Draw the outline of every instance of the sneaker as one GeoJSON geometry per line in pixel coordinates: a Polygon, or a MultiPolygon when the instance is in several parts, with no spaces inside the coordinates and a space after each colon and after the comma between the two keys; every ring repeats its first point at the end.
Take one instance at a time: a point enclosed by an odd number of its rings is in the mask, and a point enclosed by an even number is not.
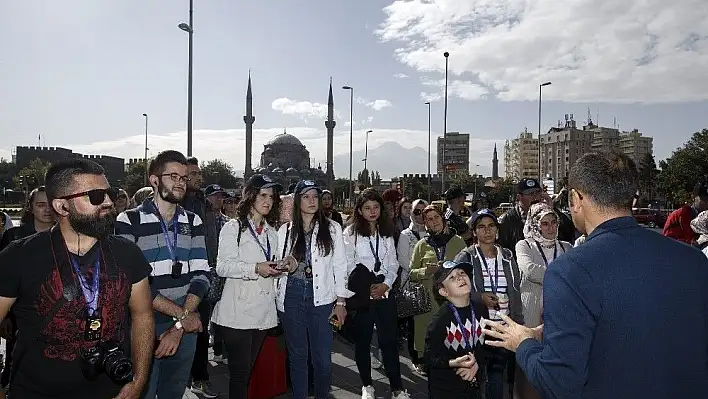
{"type": "Polygon", "coordinates": [[[218,397],[218,393],[214,392],[209,381],[194,381],[191,385],[191,391],[204,397],[210,399],[218,397]]]}
{"type": "Polygon", "coordinates": [[[361,399],[375,399],[375,394],[374,387],[372,386],[366,386],[362,388],[362,394],[361,399]]]}
{"type": "Polygon", "coordinates": [[[215,362],[219,363],[228,364],[228,361],[225,356],[221,355],[214,355],[212,360],[215,362]]]}
{"type": "Polygon", "coordinates": [[[414,371],[418,374],[422,376],[426,376],[427,374],[424,366],[419,364],[415,364],[414,367],[414,371]]]}
{"type": "Polygon", "coordinates": [[[408,394],[406,390],[399,390],[401,391],[394,392],[392,398],[393,399],[409,399],[411,398],[409,394],[408,394]]]}

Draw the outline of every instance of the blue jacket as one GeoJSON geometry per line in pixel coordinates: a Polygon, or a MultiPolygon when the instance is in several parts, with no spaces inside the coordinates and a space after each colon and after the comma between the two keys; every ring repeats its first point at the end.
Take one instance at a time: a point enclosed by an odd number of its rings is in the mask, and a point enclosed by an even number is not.
{"type": "Polygon", "coordinates": [[[701,251],[642,227],[631,217],[621,217],[602,223],[588,237],[584,244],[562,255],[549,265],[544,280],[544,342],[528,339],[521,343],[516,354],[517,362],[544,398],[584,399],[633,398],[651,399],[708,398],[708,260],[701,251]]]}

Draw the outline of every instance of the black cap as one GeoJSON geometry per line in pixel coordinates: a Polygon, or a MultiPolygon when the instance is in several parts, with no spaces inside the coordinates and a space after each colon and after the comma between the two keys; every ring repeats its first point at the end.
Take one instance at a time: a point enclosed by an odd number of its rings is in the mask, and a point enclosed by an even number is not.
{"type": "Polygon", "coordinates": [[[217,194],[223,194],[227,196],[228,196],[228,194],[220,185],[216,184],[210,184],[212,185],[208,185],[205,189],[204,194],[206,197],[217,194]]]}
{"type": "Polygon", "coordinates": [[[526,194],[531,191],[536,190],[542,190],[538,180],[531,178],[522,178],[517,185],[517,194],[526,194]]]}
{"type": "Polygon", "coordinates": [[[443,195],[444,199],[449,201],[450,200],[457,199],[455,198],[465,197],[465,194],[463,190],[459,187],[452,187],[446,191],[443,195]]]}
{"type": "Polygon", "coordinates": [[[705,182],[698,182],[694,188],[693,193],[695,197],[705,198],[708,197],[708,182],[704,181],[705,182]]]}
{"type": "Polygon", "coordinates": [[[488,217],[493,219],[496,225],[498,224],[498,220],[496,215],[494,211],[490,209],[480,209],[471,216],[468,223],[471,228],[475,229],[478,222],[484,217],[488,217]]]}
{"type": "Polygon", "coordinates": [[[282,190],[282,185],[276,182],[268,176],[260,174],[253,174],[248,180],[244,188],[244,191],[254,191],[267,188],[272,188],[278,191],[282,190]]]}
{"type": "Polygon", "coordinates": [[[440,287],[444,281],[454,269],[463,269],[468,276],[472,279],[473,271],[473,265],[468,262],[463,262],[445,261],[435,272],[433,278],[434,283],[436,287],[440,287]]]}
{"type": "Polygon", "coordinates": [[[312,190],[316,190],[318,193],[322,193],[322,189],[312,180],[300,180],[294,188],[293,193],[297,195],[301,195],[308,191],[312,190]]]}

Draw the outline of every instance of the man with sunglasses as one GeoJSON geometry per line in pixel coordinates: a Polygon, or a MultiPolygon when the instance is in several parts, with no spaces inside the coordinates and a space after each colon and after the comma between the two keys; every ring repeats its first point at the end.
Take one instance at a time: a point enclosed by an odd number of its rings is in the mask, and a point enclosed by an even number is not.
{"type": "Polygon", "coordinates": [[[163,151],[149,163],[149,180],[154,192],[153,198],[148,198],[140,206],[119,214],[116,225],[116,232],[136,242],[152,267],[151,284],[155,322],[156,347],[150,377],[143,398],[148,399],[167,399],[180,398],[187,387],[196,346],[197,333],[208,326],[203,326],[197,309],[202,299],[209,289],[208,266],[202,219],[194,213],[186,210],[179,205],[186,193],[188,180],[187,159],[178,151],[163,151]]]}
{"type": "Polygon", "coordinates": [[[114,201],[118,191],[110,188],[102,167],[87,159],[73,159],[52,165],[46,173],[45,189],[49,205],[56,218],[56,225],[48,230],[14,241],[0,253],[0,318],[4,318],[11,306],[17,320],[19,332],[14,350],[13,372],[9,394],[11,398],[34,399],[65,398],[90,399],[137,399],[148,379],[154,339],[154,326],[148,279],[151,270],[140,250],[134,243],[112,234],[115,217],[114,201]],[[122,358],[124,362],[131,358],[132,374],[102,366],[110,349],[114,360],[122,358]],[[100,366],[90,368],[90,359],[100,366]]]}

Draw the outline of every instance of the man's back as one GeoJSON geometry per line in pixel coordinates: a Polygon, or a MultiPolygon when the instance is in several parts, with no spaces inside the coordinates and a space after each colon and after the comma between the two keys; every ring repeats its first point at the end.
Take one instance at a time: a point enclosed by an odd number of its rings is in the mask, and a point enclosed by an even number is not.
{"type": "Polygon", "coordinates": [[[606,222],[590,235],[583,245],[565,254],[550,265],[544,282],[545,328],[547,343],[571,368],[567,378],[575,382],[574,388],[562,383],[564,389],[553,389],[554,397],[612,398],[661,398],[708,397],[708,260],[700,251],[639,226],[630,216],[606,222]]]}

